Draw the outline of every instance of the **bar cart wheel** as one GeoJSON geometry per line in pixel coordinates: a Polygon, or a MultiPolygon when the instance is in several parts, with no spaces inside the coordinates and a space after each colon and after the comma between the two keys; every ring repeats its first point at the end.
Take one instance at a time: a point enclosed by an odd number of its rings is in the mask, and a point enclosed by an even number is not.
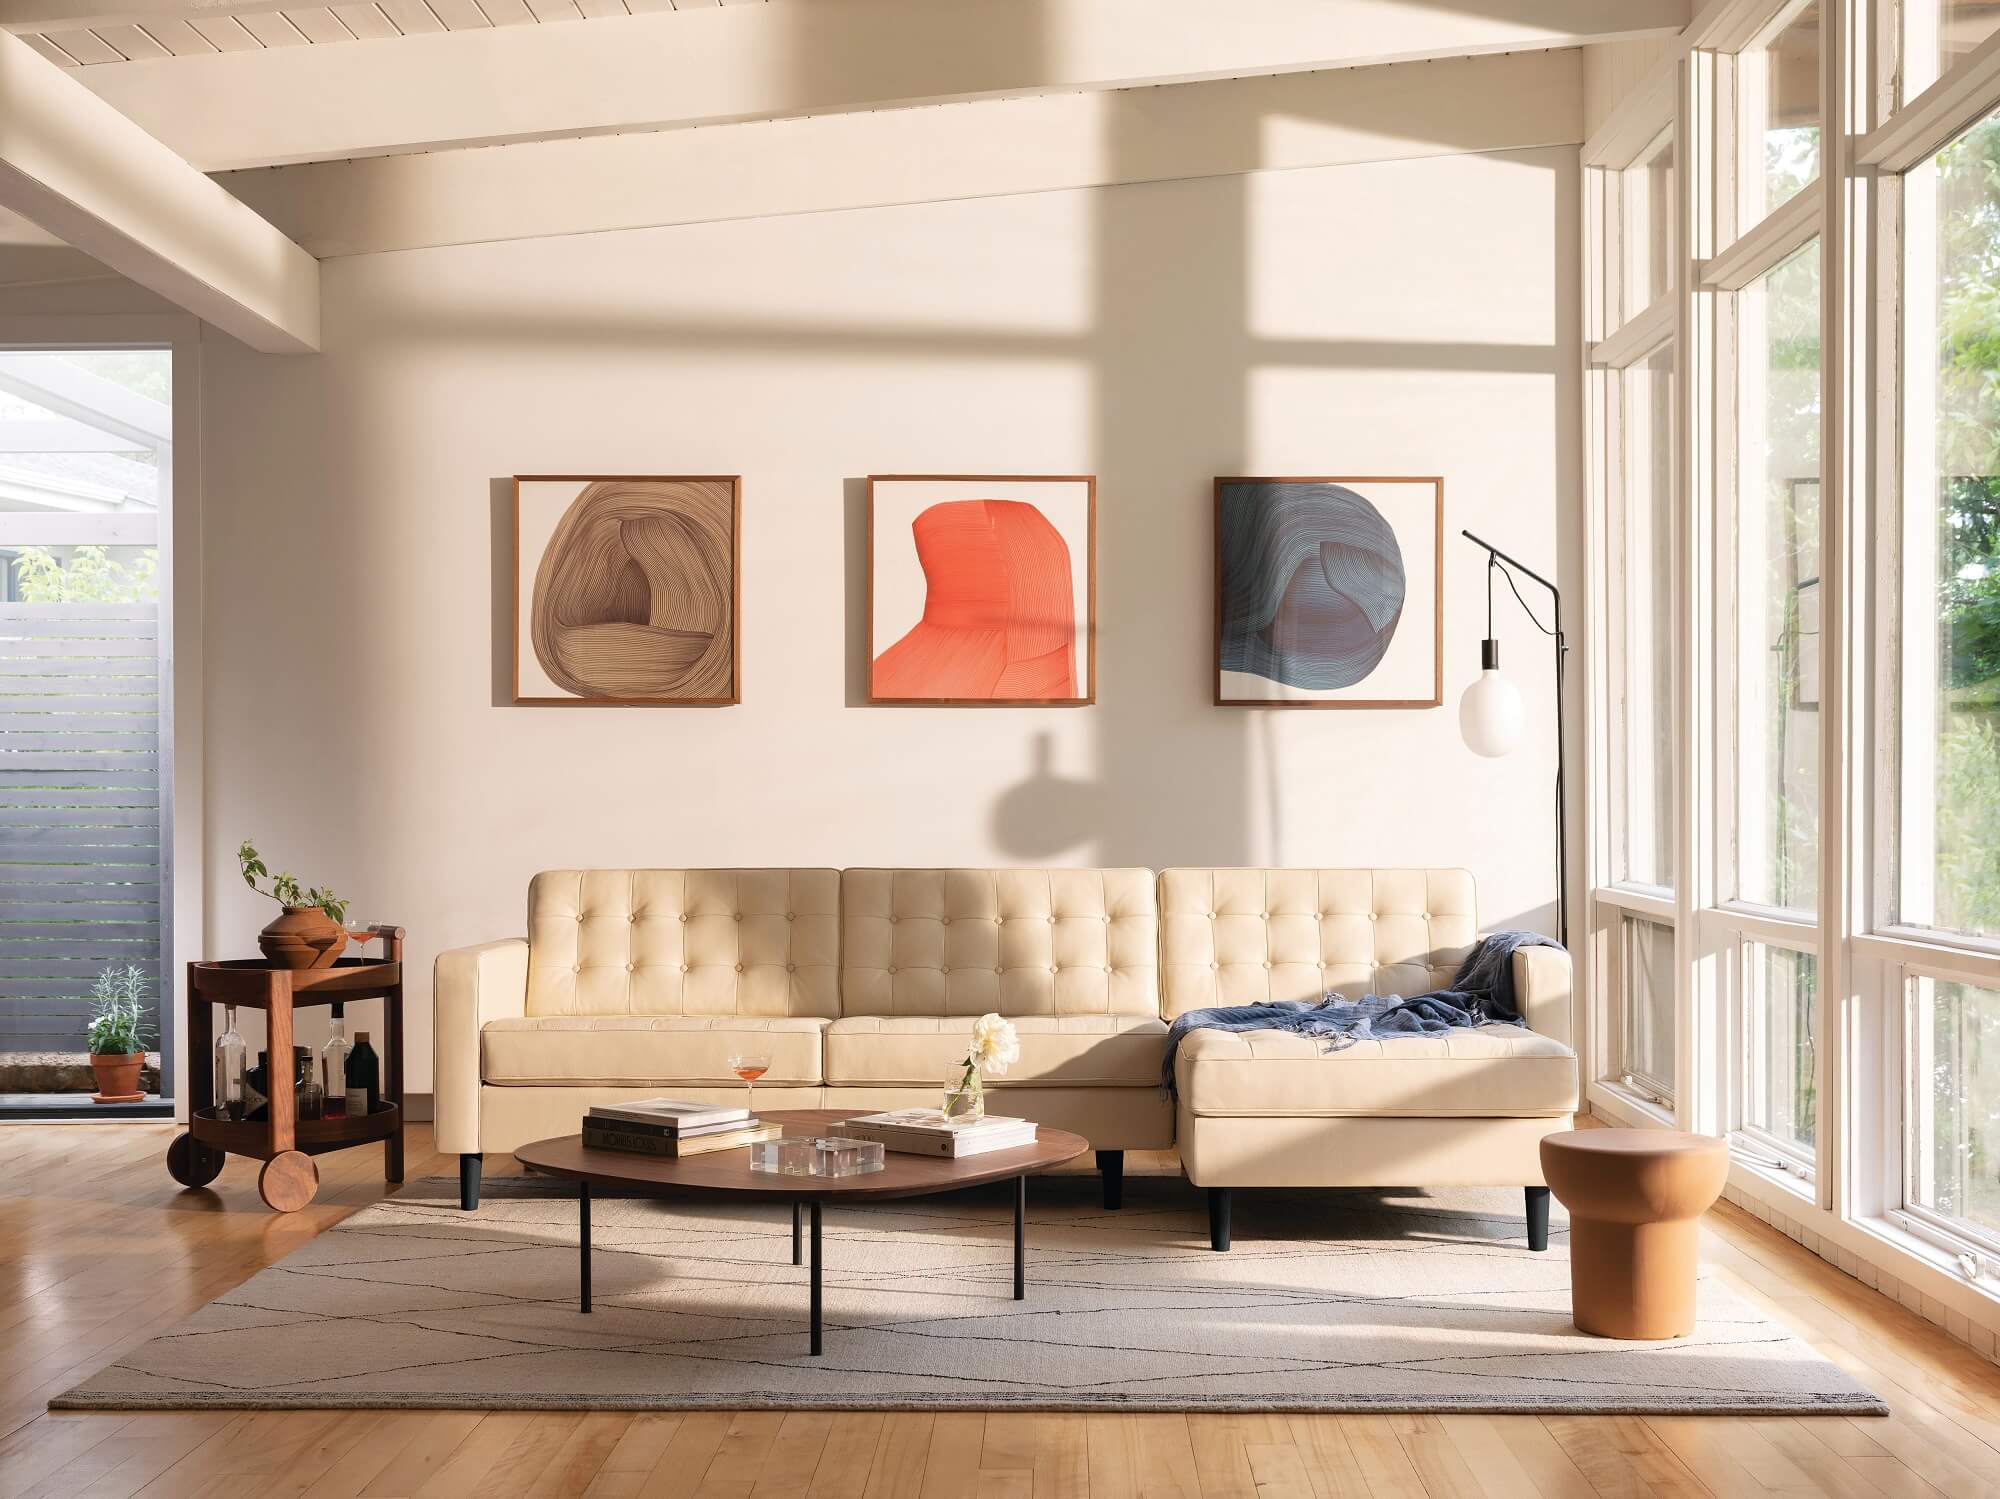
{"type": "Polygon", "coordinates": [[[273,1156],[260,1171],[258,1185],[260,1195],[268,1207],[277,1212],[293,1212],[307,1206],[316,1194],[319,1183],[319,1172],[311,1157],[297,1150],[287,1150],[273,1156]]]}
{"type": "Polygon", "coordinates": [[[220,1174],[226,1159],[225,1153],[211,1148],[195,1140],[190,1133],[182,1133],[170,1143],[166,1165],[173,1180],[184,1188],[197,1188],[208,1185],[220,1174]]]}

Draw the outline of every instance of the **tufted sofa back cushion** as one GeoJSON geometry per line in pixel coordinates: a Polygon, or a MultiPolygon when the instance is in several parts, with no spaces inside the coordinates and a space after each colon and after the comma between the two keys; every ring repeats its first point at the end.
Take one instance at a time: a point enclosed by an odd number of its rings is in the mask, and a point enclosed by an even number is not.
{"type": "Polygon", "coordinates": [[[1478,936],[1473,881],[1468,871],[1451,869],[1182,869],[1164,870],[1159,883],[1164,939],[1164,1013],[1170,1018],[1197,1007],[1315,998],[1332,989],[1354,998],[1366,993],[1413,995],[1448,983],[1478,936]]]}
{"type": "Polygon", "coordinates": [[[838,1015],[839,874],[831,869],[562,870],[539,873],[530,885],[527,1013],[532,1016],[577,1015],[802,1016],[831,1018],[838,1015]]]}
{"type": "Polygon", "coordinates": [[[852,1016],[962,1016],[996,1012],[1011,1016],[1111,1014],[1155,1016],[1159,1010],[1156,902],[1153,875],[1146,869],[846,869],[841,875],[843,923],[842,1014],[852,1016]]]}

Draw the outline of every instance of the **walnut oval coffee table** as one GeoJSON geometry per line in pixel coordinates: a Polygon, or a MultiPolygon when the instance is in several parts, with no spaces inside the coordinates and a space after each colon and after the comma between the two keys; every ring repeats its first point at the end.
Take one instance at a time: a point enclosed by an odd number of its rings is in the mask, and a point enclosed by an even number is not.
{"type": "MultiPolygon", "coordinates": [[[[697,1193],[789,1202],[793,1214],[793,1264],[801,1264],[802,1217],[810,1215],[809,1313],[810,1353],[822,1353],[822,1206],[933,1195],[1009,1179],[1014,1182],[1014,1300],[1025,1300],[1025,1217],[1027,1176],[1070,1162],[1091,1148],[1084,1137],[1043,1126],[1031,1145],[954,1159],[888,1152],[883,1170],[850,1177],[816,1177],[752,1171],[748,1147],[681,1158],[665,1158],[585,1148],[578,1134],[530,1143],[515,1152],[515,1159],[529,1171],[575,1182],[578,1186],[581,1311],[591,1312],[590,1205],[592,1187],[644,1194],[697,1193]]],[[[861,1111],[770,1111],[759,1116],[764,1122],[781,1125],[786,1135],[811,1137],[833,1133],[861,1111]]]]}

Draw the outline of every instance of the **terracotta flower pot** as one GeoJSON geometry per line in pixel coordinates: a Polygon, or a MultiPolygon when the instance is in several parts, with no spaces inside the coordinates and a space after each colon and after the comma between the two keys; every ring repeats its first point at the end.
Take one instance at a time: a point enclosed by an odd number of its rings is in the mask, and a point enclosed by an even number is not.
{"type": "Polygon", "coordinates": [[[258,942],[261,951],[273,966],[292,969],[316,969],[330,966],[340,955],[349,940],[345,929],[317,906],[288,907],[260,932],[258,942]]]}
{"type": "Polygon", "coordinates": [[[125,1054],[90,1054],[89,1060],[98,1086],[94,1101],[104,1103],[133,1101],[143,1097],[139,1084],[140,1074],[145,1062],[145,1052],[125,1054]]]}

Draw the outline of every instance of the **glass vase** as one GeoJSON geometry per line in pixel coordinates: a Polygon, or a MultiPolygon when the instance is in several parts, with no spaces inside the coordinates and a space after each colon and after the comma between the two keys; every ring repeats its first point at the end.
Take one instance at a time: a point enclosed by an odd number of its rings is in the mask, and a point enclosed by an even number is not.
{"type": "Polygon", "coordinates": [[[954,1066],[945,1080],[942,1112],[948,1120],[967,1123],[976,1122],[983,1118],[985,1108],[983,1079],[977,1067],[961,1063],[954,1066]]]}

